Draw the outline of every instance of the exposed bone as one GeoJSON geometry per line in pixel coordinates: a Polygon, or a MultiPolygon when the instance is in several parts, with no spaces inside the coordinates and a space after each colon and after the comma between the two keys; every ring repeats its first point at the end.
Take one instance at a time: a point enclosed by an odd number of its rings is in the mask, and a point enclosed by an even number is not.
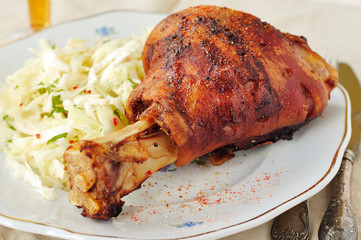
{"type": "Polygon", "coordinates": [[[111,134],[109,134],[101,138],[100,138],[93,140],[97,142],[100,144],[109,144],[113,145],[117,144],[127,138],[131,136],[141,132],[149,128],[155,124],[154,120],[148,119],[150,120],[143,120],[139,121],[120,130],[111,134]]]}
{"type": "Polygon", "coordinates": [[[144,120],[128,126],[121,130],[113,134],[100,138],[91,141],[85,140],[78,142],[69,147],[64,154],[64,160],[66,160],[70,181],[69,201],[75,205],[83,208],[83,215],[95,218],[107,219],[118,215],[124,202],[120,198],[138,188],[142,182],[160,169],[175,161],[178,154],[178,150],[172,140],[162,131],[151,132],[150,130],[154,123],[153,121],[144,121],[144,120]]]}

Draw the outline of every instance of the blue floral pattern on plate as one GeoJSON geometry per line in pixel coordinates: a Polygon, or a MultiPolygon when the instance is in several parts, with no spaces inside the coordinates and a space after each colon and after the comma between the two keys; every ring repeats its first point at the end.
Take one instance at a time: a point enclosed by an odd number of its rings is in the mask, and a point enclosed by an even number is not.
{"type": "Polygon", "coordinates": [[[181,224],[173,225],[177,228],[190,227],[192,227],[203,224],[205,222],[197,222],[189,221],[181,224]]]}
{"type": "Polygon", "coordinates": [[[99,35],[103,36],[107,36],[119,33],[117,31],[116,32],[114,27],[112,27],[102,26],[102,27],[95,29],[95,32],[99,35]]]}

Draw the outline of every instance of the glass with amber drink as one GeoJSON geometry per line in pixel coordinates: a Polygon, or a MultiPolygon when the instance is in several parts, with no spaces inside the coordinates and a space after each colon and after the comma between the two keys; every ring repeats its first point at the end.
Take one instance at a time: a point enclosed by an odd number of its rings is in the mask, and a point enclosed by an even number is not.
{"type": "Polygon", "coordinates": [[[50,0],[28,0],[29,9],[30,23],[30,24],[34,31],[38,31],[49,26],[50,24],[50,0]]]}

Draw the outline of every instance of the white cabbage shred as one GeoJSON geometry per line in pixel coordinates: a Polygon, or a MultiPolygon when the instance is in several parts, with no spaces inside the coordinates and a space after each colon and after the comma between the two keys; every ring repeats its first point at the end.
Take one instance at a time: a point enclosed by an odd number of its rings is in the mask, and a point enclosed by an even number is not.
{"type": "Polygon", "coordinates": [[[0,148],[7,153],[7,160],[15,168],[15,175],[24,179],[38,192],[46,199],[57,199],[56,189],[68,190],[68,178],[62,157],[65,150],[71,143],[84,139],[91,139],[100,137],[120,129],[129,124],[124,114],[125,103],[130,93],[141,81],[145,77],[140,54],[150,30],[144,30],[143,34],[120,40],[107,37],[101,39],[91,46],[87,47],[87,41],[79,39],[69,39],[66,46],[60,47],[49,44],[44,38],[39,41],[40,50],[29,49],[37,57],[27,61],[24,67],[7,78],[7,83],[0,91],[0,148]]]}

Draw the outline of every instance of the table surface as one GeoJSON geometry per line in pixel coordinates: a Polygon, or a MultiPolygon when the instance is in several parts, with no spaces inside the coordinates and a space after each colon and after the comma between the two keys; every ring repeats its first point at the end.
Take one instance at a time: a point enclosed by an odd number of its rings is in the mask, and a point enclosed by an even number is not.
{"type": "MultiPolygon", "coordinates": [[[[361,80],[361,46],[360,42],[361,36],[361,1],[355,0],[260,0],[253,1],[243,0],[216,0],[212,1],[190,0],[96,0],[89,1],[85,0],[56,0],[51,3],[51,24],[55,25],[113,10],[133,10],[153,12],[172,13],[188,7],[207,3],[221,6],[225,6],[251,13],[270,23],[285,32],[291,32],[297,35],[307,36],[308,42],[314,50],[327,58],[332,58],[348,62],[353,68],[361,80]]],[[[0,0],[0,46],[30,34],[27,0],[14,0],[10,1],[0,0]]],[[[329,200],[331,185],[309,199],[311,231],[311,239],[317,239],[317,233],[320,222],[329,200]]],[[[361,227],[361,205],[356,203],[361,197],[360,187],[361,183],[361,159],[356,159],[354,166],[352,185],[352,202],[358,224],[361,227]]],[[[258,227],[224,238],[228,240],[238,239],[270,239],[270,232],[272,220],[258,227]]],[[[0,239],[25,239],[56,240],[56,238],[24,232],[0,226],[0,239]]]]}

